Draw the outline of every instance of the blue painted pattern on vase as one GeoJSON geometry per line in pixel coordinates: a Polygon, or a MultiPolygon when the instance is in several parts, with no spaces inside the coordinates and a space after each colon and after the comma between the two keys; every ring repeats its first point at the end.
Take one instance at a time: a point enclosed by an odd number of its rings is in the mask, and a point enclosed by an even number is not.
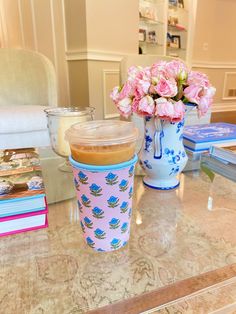
{"type": "Polygon", "coordinates": [[[152,141],[148,151],[147,152],[145,139],[140,154],[140,162],[146,174],[144,182],[147,186],[164,190],[174,188],[180,183],[176,177],[184,168],[187,162],[187,156],[183,144],[182,135],[183,133],[184,121],[174,123],[150,117],[145,119],[145,125],[146,133],[151,137],[152,141]]]}

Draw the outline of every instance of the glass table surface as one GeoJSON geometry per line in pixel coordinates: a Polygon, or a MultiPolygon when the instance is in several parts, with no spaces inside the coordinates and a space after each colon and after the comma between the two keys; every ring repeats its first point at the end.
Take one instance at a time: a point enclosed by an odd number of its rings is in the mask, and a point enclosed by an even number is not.
{"type": "Polygon", "coordinates": [[[82,313],[164,287],[170,284],[208,272],[236,262],[236,184],[221,176],[217,175],[212,183],[205,173],[196,171],[180,174],[180,187],[172,191],[158,191],[144,187],[141,176],[135,177],[131,234],[130,240],[127,246],[119,250],[108,253],[96,253],[84,242],[79,222],[79,212],[75,198],[65,201],[49,205],[49,228],[41,230],[0,238],[0,313],[82,313]]]}

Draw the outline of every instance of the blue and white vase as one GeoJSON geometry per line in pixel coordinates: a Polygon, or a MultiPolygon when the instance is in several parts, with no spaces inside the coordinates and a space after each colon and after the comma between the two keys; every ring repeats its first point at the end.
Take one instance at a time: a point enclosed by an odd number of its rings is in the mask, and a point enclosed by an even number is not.
{"type": "Polygon", "coordinates": [[[179,181],[177,176],[184,168],[188,159],[183,144],[183,133],[184,121],[174,123],[153,117],[145,117],[145,131],[143,144],[140,153],[140,163],[146,174],[143,180],[144,184],[152,188],[163,190],[168,190],[173,189],[179,186],[179,181]]]}

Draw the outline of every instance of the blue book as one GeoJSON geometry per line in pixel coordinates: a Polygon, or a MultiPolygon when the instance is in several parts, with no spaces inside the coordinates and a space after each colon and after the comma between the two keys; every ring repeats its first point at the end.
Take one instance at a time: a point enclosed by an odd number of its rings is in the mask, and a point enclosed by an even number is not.
{"type": "Polygon", "coordinates": [[[46,200],[41,168],[37,150],[33,148],[24,148],[22,149],[12,149],[0,150],[0,218],[31,213],[32,212],[38,212],[46,209],[46,200]]]}
{"type": "Polygon", "coordinates": [[[211,123],[209,124],[205,124],[186,126],[184,130],[183,141],[185,147],[191,151],[200,152],[208,151],[210,147],[215,144],[219,144],[230,143],[235,146],[236,142],[236,125],[227,123],[211,123]]]}

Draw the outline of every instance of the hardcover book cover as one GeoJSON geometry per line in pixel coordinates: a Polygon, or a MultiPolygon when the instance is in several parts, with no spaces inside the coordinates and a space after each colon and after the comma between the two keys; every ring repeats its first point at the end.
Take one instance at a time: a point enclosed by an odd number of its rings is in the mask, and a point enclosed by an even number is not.
{"type": "Polygon", "coordinates": [[[45,193],[40,162],[37,150],[34,148],[27,148],[25,149],[17,149],[1,150],[0,153],[0,217],[4,217],[10,215],[14,215],[39,210],[44,210],[46,206],[45,193]]]}
{"type": "Polygon", "coordinates": [[[31,231],[43,228],[47,228],[48,227],[47,214],[48,211],[46,207],[46,209],[41,211],[24,214],[11,216],[2,218],[0,218],[0,237],[23,232],[31,231]]]}
{"type": "Polygon", "coordinates": [[[183,140],[186,147],[194,148],[198,148],[202,150],[209,149],[209,147],[215,143],[236,142],[236,125],[227,123],[209,123],[211,124],[206,124],[186,126],[184,130],[183,140]]]}

